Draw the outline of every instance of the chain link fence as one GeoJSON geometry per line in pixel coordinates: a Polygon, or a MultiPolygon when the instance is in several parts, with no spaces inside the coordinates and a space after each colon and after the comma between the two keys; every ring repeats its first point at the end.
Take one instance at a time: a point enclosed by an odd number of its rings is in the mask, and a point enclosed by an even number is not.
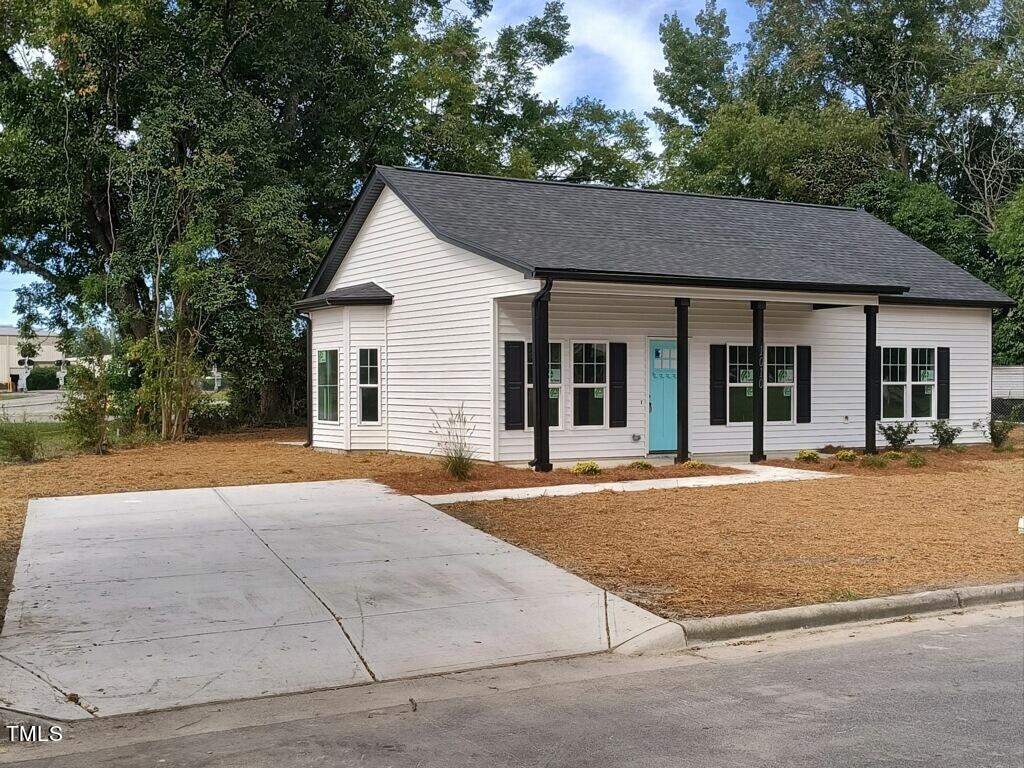
{"type": "Polygon", "coordinates": [[[995,418],[1006,421],[1013,421],[1019,423],[1024,423],[1024,399],[1008,398],[992,398],[992,413],[995,418]]]}

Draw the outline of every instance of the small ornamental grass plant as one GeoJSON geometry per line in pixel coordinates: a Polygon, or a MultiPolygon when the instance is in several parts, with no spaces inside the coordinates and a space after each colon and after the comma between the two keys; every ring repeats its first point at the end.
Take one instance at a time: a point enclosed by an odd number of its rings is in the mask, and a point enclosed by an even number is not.
{"type": "Polygon", "coordinates": [[[12,420],[3,409],[0,409],[0,456],[5,456],[18,461],[29,462],[35,461],[39,456],[42,446],[40,433],[36,425],[23,419],[19,421],[12,420]]]}
{"type": "Polygon", "coordinates": [[[570,470],[574,475],[595,476],[601,474],[601,467],[594,461],[579,461],[570,470]]]}
{"type": "Polygon", "coordinates": [[[640,470],[649,470],[653,469],[653,465],[649,462],[644,460],[636,460],[627,465],[627,469],[640,470]]]}
{"type": "Polygon", "coordinates": [[[474,451],[471,446],[471,440],[474,430],[464,409],[464,405],[460,404],[458,408],[450,409],[447,417],[443,419],[432,409],[434,424],[432,431],[437,440],[437,450],[439,454],[443,471],[452,478],[461,481],[469,479],[473,466],[474,451]]]}
{"type": "Polygon", "coordinates": [[[849,449],[841,449],[834,454],[835,458],[840,461],[847,462],[855,462],[860,458],[856,451],[849,449]]]}
{"type": "Polygon", "coordinates": [[[707,468],[708,465],[704,462],[695,459],[691,459],[683,462],[682,467],[689,470],[699,470],[707,468]]]}
{"type": "Polygon", "coordinates": [[[796,459],[798,461],[808,463],[820,463],[820,456],[816,451],[808,449],[803,449],[797,452],[796,459]]]}
{"type": "Polygon", "coordinates": [[[916,468],[920,468],[926,466],[927,462],[924,456],[918,453],[914,453],[909,455],[906,462],[909,467],[916,468]]]}

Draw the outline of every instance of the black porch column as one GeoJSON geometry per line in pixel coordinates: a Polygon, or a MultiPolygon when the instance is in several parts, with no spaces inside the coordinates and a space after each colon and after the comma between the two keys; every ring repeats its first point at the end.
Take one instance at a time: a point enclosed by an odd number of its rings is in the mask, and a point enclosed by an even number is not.
{"type": "Polygon", "coordinates": [[[870,454],[876,453],[876,420],[878,412],[877,404],[880,398],[880,393],[875,384],[879,377],[876,367],[878,363],[878,356],[876,352],[877,340],[877,323],[878,305],[866,305],[864,308],[866,324],[865,347],[865,453],[870,454]]]}
{"type": "Polygon", "coordinates": [[[752,301],[751,306],[753,318],[754,378],[753,387],[754,391],[752,428],[753,436],[750,462],[759,462],[765,460],[763,435],[764,431],[764,322],[765,301],[752,301]]]}
{"type": "Polygon", "coordinates": [[[532,347],[533,369],[534,423],[534,458],[531,464],[536,471],[543,472],[551,471],[549,437],[549,306],[552,281],[548,278],[543,287],[535,296],[532,303],[532,347]]]}
{"type": "Polygon", "coordinates": [[[689,460],[688,439],[688,311],[690,304],[690,298],[675,298],[676,312],[677,370],[677,391],[676,395],[677,419],[677,451],[675,459],[676,464],[689,460]]]}

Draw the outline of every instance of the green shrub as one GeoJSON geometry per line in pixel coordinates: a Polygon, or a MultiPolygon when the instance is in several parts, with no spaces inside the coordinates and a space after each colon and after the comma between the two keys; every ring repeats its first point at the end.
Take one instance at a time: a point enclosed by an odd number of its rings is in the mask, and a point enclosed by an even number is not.
{"type": "Polygon", "coordinates": [[[906,458],[906,454],[900,451],[893,450],[882,453],[880,457],[884,462],[895,462],[904,460],[906,458]]]}
{"type": "Polygon", "coordinates": [[[191,405],[189,421],[189,432],[200,435],[226,431],[239,425],[236,413],[227,400],[219,399],[204,394],[198,396],[191,405]]]}
{"type": "Polygon", "coordinates": [[[46,366],[38,365],[32,368],[26,382],[28,391],[55,390],[59,389],[59,382],[57,376],[56,369],[52,366],[46,366]]]}
{"type": "Polygon", "coordinates": [[[911,444],[914,435],[919,431],[918,426],[915,421],[905,422],[881,423],[878,426],[878,431],[882,434],[890,448],[895,451],[900,451],[907,447],[911,444]]]}
{"type": "Polygon", "coordinates": [[[465,414],[464,405],[460,404],[458,408],[450,409],[447,417],[442,421],[435,411],[431,409],[434,416],[434,427],[432,431],[437,437],[437,448],[440,455],[442,468],[445,473],[456,480],[463,481],[468,480],[472,472],[474,451],[470,444],[474,430],[469,417],[465,414]]]}
{"type": "Polygon", "coordinates": [[[859,466],[863,467],[876,469],[885,468],[889,465],[887,463],[882,457],[875,455],[868,454],[861,457],[859,461],[859,466]]]}
{"type": "Polygon", "coordinates": [[[593,476],[601,473],[601,468],[595,461],[579,461],[571,469],[572,474],[583,475],[593,476]]]}
{"type": "Polygon", "coordinates": [[[949,448],[953,446],[956,440],[962,432],[962,428],[953,426],[946,419],[940,419],[932,424],[931,430],[932,436],[932,441],[940,448],[949,448]]]}
{"type": "Polygon", "coordinates": [[[809,463],[819,463],[820,459],[819,455],[815,450],[803,449],[796,454],[796,460],[799,461],[809,463]]]}
{"type": "Polygon", "coordinates": [[[635,470],[649,470],[653,469],[653,465],[649,462],[645,460],[637,460],[630,463],[627,468],[635,470]]]}
{"type": "Polygon", "coordinates": [[[104,354],[105,340],[101,331],[92,325],[82,330],[74,348],[77,357],[84,362],[70,366],[65,382],[65,393],[64,406],[60,417],[78,444],[99,454],[106,450],[110,399],[110,391],[104,354]]]}
{"type": "Polygon", "coordinates": [[[681,465],[686,469],[693,470],[699,470],[707,468],[707,464],[703,462],[698,460],[690,459],[681,465]]]}
{"type": "Polygon", "coordinates": [[[917,468],[923,467],[928,463],[923,455],[916,453],[912,453],[907,459],[907,463],[908,467],[917,468]]]}
{"type": "Polygon", "coordinates": [[[834,454],[835,458],[840,461],[847,462],[853,462],[858,460],[859,456],[856,452],[850,449],[841,449],[834,454]]]}
{"type": "Polygon", "coordinates": [[[38,458],[42,445],[40,432],[36,424],[27,421],[23,418],[21,422],[11,420],[5,412],[0,409],[0,453],[11,459],[28,462],[34,461],[38,458]]]}
{"type": "Polygon", "coordinates": [[[998,450],[1005,449],[1005,446],[1010,444],[1009,439],[1012,431],[1016,425],[1013,421],[1001,419],[992,414],[985,420],[974,422],[973,427],[981,430],[984,435],[991,443],[993,447],[998,450]]]}

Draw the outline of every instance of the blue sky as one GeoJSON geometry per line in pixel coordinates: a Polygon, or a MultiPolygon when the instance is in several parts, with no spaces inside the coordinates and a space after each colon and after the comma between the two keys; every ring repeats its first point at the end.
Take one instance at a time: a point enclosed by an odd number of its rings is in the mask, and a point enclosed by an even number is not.
{"type": "MultiPolygon", "coordinates": [[[[613,107],[643,113],[658,101],[652,78],[653,71],[664,67],[657,28],[665,15],[675,12],[690,24],[704,0],[565,0],[565,8],[571,24],[570,40],[574,49],[569,55],[539,74],[538,88],[545,96],[567,102],[586,94],[601,99],[613,107]]],[[[494,0],[494,10],[483,24],[484,34],[491,35],[502,26],[519,23],[542,10],[545,0],[494,0]]],[[[0,271],[0,324],[14,324],[14,288],[31,281],[31,277],[0,271]]],[[[745,41],[747,27],[754,14],[743,0],[720,0],[720,7],[725,8],[734,41],[745,41]]]]}

